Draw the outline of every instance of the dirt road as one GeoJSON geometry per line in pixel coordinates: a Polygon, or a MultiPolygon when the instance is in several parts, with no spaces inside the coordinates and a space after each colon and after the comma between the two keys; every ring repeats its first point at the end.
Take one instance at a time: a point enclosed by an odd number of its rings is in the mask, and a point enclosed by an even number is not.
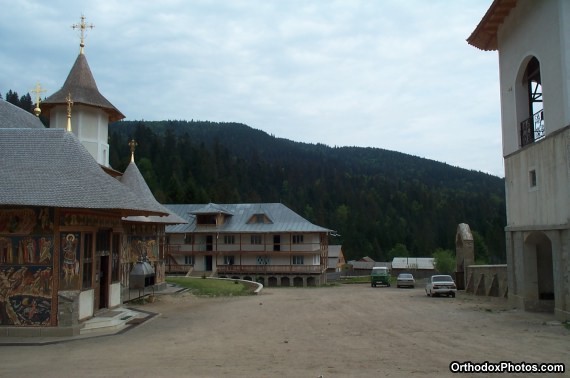
{"type": "MultiPolygon", "coordinates": [[[[109,377],[367,377],[452,376],[448,367],[452,361],[495,362],[562,362],[570,369],[570,331],[560,325],[547,325],[553,315],[526,313],[508,308],[506,302],[471,296],[461,293],[455,298],[426,298],[423,289],[372,288],[368,285],[346,285],[338,287],[314,288],[265,288],[260,296],[207,299],[185,294],[159,297],[155,303],[145,305],[139,308],[161,314],[123,334],[42,346],[0,346],[0,376],[78,377],[82,376],[109,377]]],[[[461,374],[480,377],[486,374],[461,374]]]]}

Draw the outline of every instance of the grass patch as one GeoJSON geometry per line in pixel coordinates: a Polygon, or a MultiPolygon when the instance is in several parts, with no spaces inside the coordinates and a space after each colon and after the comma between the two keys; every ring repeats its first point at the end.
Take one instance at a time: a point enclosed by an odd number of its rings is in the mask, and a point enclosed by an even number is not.
{"type": "Polygon", "coordinates": [[[194,294],[200,296],[216,297],[225,296],[240,296],[249,295],[252,293],[249,287],[243,283],[238,281],[224,280],[183,277],[167,277],[166,280],[168,283],[175,284],[182,287],[187,288],[194,294]]]}
{"type": "Polygon", "coordinates": [[[370,283],[370,276],[354,276],[352,277],[342,277],[339,282],[343,284],[353,284],[370,283]]]}

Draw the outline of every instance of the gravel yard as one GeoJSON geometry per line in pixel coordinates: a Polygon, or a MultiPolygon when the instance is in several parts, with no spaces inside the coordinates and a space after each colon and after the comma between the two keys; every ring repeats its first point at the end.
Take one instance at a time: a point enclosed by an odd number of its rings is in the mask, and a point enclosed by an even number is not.
{"type": "MultiPolygon", "coordinates": [[[[403,289],[381,287],[373,288],[365,284],[319,288],[265,288],[259,296],[215,298],[199,298],[187,293],[158,296],[156,302],[139,307],[159,315],[123,334],[40,346],[0,346],[0,376],[85,377],[372,377],[388,376],[395,377],[422,376],[432,377],[453,376],[449,368],[451,361],[494,362],[563,362],[570,368],[570,330],[559,324],[552,324],[552,314],[525,313],[508,307],[505,300],[475,297],[459,292],[456,298],[427,297],[422,287],[403,289]]],[[[487,376],[483,374],[463,374],[459,376],[487,376]]]]}

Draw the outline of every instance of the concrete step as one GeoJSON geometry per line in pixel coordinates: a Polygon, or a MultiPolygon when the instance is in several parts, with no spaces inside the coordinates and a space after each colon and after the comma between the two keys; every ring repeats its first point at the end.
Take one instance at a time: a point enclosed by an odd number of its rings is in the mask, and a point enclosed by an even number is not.
{"type": "Polygon", "coordinates": [[[116,332],[126,327],[128,322],[136,321],[136,319],[146,317],[146,314],[142,314],[132,310],[124,308],[118,308],[97,313],[94,317],[84,322],[80,332],[81,335],[99,332],[101,333],[116,332]]]}

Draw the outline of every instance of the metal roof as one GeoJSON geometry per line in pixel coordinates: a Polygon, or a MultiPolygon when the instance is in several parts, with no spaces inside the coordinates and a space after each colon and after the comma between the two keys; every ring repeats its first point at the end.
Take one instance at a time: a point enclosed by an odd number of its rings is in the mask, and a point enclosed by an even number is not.
{"type": "Polygon", "coordinates": [[[212,204],[168,204],[164,206],[186,220],[188,220],[188,224],[167,226],[166,233],[210,233],[214,232],[225,233],[265,233],[288,232],[331,232],[332,230],[313,224],[282,204],[278,203],[246,203],[242,204],[224,204],[220,205],[212,204]],[[224,209],[225,221],[221,226],[196,224],[196,214],[219,214],[219,209],[224,209]],[[272,223],[251,222],[252,217],[259,214],[264,214],[272,223]],[[203,211],[210,208],[210,212],[203,211]]]}
{"type": "Polygon", "coordinates": [[[39,119],[39,118],[28,112],[4,100],[0,99],[0,128],[24,128],[43,129],[45,128],[39,119]]]}
{"type": "Polygon", "coordinates": [[[434,259],[432,258],[403,257],[402,257],[395,257],[392,262],[392,269],[425,269],[430,270],[434,269],[434,259]]]}
{"type": "Polygon", "coordinates": [[[163,207],[143,201],[123,184],[103,171],[99,165],[74,135],[62,129],[28,129],[4,128],[0,125],[0,206],[41,206],[69,208],[116,210],[125,216],[132,215],[168,215],[163,207]]]}
{"type": "Polygon", "coordinates": [[[57,105],[67,105],[66,97],[70,95],[74,105],[82,104],[103,109],[109,116],[109,122],[115,122],[126,117],[100,93],[84,54],[80,53],[77,58],[62,88],[43,101],[40,106],[45,116],[49,116],[51,109],[57,105]]]}

